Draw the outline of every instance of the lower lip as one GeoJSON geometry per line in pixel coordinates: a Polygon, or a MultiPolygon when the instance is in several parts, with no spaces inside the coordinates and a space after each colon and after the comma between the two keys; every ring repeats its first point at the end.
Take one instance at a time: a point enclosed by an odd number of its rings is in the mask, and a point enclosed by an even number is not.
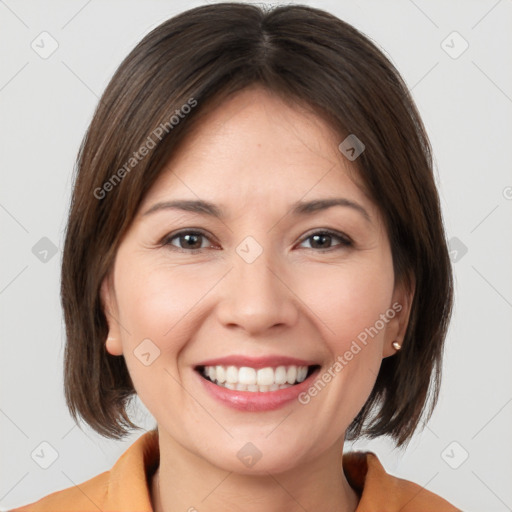
{"type": "Polygon", "coordinates": [[[226,405],[234,409],[249,412],[255,412],[275,410],[280,408],[293,401],[298,400],[298,396],[308,388],[320,369],[318,367],[309,377],[302,382],[287,388],[274,391],[262,392],[256,392],[232,390],[215,384],[204,378],[196,371],[195,372],[205,388],[214,398],[226,405]]]}

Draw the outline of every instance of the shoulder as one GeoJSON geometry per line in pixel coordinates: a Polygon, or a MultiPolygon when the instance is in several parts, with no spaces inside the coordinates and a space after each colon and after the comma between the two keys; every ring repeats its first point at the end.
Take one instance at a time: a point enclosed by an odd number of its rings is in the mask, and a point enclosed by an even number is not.
{"type": "Polygon", "coordinates": [[[12,510],[9,512],[68,512],[98,510],[106,501],[109,483],[109,470],[88,480],[78,485],[67,488],[50,494],[33,503],[12,510]]]}
{"type": "Polygon", "coordinates": [[[360,494],[360,502],[356,512],[430,512],[434,510],[438,512],[456,512],[460,510],[438,495],[411,481],[396,477],[387,473],[375,453],[369,452],[349,452],[343,455],[343,469],[349,483],[360,494]]]}
{"type": "Polygon", "coordinates": [[[102,473],[84,482],[48,495],[35,502],[10,510],[10,512],[96,512],[100,510],[104,512],[124,511],[143,512],[152,512],[149,487],[150,476],[156,468],[159,460],[158,439],[158,432],[154,430],[143,434],[125,451],[110,470],[102,473]]]}

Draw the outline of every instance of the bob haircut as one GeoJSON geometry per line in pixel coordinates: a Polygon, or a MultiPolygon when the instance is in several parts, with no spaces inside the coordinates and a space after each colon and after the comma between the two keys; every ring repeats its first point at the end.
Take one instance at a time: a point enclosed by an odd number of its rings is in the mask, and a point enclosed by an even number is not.
{"type": "Polygon", "coordinates": [[[423,414],[431,416],[439,395],[443,346],[452,310],[453,277],[433,170],[430,142],[412,97],[395,67],[368,38],[350,25],[322,10],[300,5],[266,7],[237,3],[219,3],[190,9],[162,23],[142,39],[121,64],[104,91],[78,153],[73,190],[63,252],[61,294],[67,336],[64,376],[66,402],[75,421],[81,416],[99,435],[120,439],[137,427],[130,419],[126,409],[135,391],[123,356],[112,356],[105,349],[108,325],[100,295],[101,283],[113,268],[116,252],[144,197],[184,137],[191,132],[198,120],[230,95],[252,85],[263,86],[289,104],[305,106],[323,118],[342,140],[354,133],[366,148],[353,164],[360,182],[383,216],[392,252],[395,283],[401,282],[414,294],[402,351],[383,360],[371,395],[346,432],[346,438],[391,436],[397,446],[408,444],[423,414]]]}

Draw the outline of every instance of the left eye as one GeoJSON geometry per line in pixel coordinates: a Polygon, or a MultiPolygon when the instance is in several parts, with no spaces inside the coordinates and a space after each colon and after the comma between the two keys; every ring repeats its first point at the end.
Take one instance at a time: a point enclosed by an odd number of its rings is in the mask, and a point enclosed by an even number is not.
{"type": "Polygon", "coordinates": [[[302,241],[313,240],[312,244],[317,246],[309,247],[315,250],[315,248],[327,250],[334,248],[332,247],[324,247],[326,239],[328,241],[333,239],[337,239],[342,242],[333,247],[335,248],[337,247],[341,248],[353,245],[352,242],[348,237],[344,235],[329,231],[318,231],[308,236],[302,241]]]}
{"type": "MultiPolygon", "coordinates": [[[[164,239],[162,243],[165,246],[172,246],[176,251],[193,253],[198,252],[208,247],[208,245],[204,246],[203,242],[209,239],[205,234],[199,231],[182,231],[164,239]],[[177,244],[173,243],[177,240],[177,244]]],[[[316,249],[326,251],[336,249],[341,249],[345,247],[349,247],[353,245],[351,239],[343,234],[330,231],[317,231],[307,236],[301,243],[311,240],[309,249],[316,249]],[[332,245],[333,239],[337,239],[340,243],[332,245]]]]}

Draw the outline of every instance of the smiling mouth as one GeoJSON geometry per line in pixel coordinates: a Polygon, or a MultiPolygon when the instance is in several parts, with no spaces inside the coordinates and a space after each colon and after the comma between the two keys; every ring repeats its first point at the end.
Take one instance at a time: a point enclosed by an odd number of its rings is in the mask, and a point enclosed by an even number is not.
{"type": "Polygon", "coordinates": [[[215,366],[197,366],[195,369],[202,377],[216,385],[232,390],[240,391],[259,392],[267,392],[276,391],[297,385],[307,379],[321,367],[319,365],[301,366],[291,365],[261,368],[257,369],[245,366],[241,367],[229,365],[217,365],[215,366]]]}

